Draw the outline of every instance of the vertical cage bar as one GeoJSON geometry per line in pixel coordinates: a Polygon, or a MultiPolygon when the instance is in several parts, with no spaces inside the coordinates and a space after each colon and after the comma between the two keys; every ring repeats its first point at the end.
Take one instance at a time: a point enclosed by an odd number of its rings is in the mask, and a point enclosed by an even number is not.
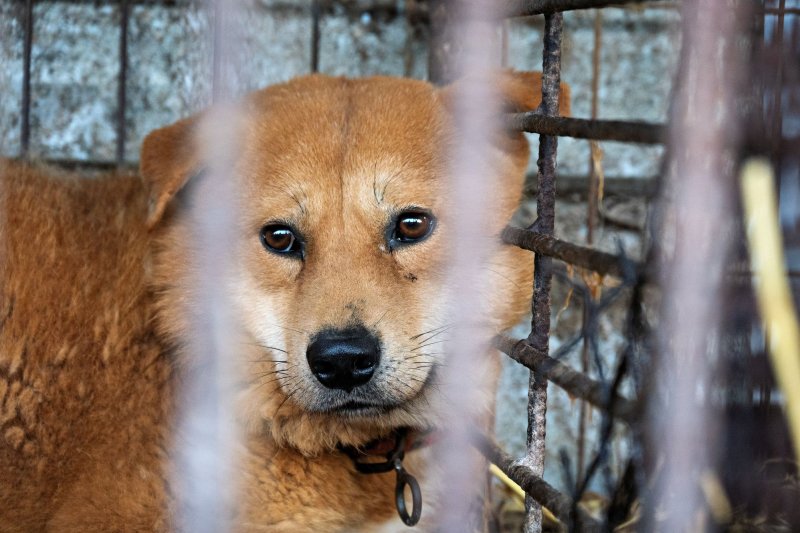
{"type": "Polygon", "coordinates": [[[242,21],[249,13],[240,0],[211,0],[205,6],[212,18],[213,64],[212,106],[188,134],[188,145],[197,145],[199,159],[203,164],[208,179],[195,180],[192,205],[177,214],[190,229],[191,238],[196,245],[186,259],[191,273],[187,275],[188,295],[184,309],[190,340],[180,348],[189,359],[188,371],[180,383],[174,444],[176,461],[171,482],[175,485],[176,503],[173,509],[176,530],[200,533],[222,533],[234,530],[240,478],[236,451],[241,449],[239,426],[234,415],[235,376],[239,376],[237,352],[230,341],[238,336],[229,288],[235,253],[238,183],[233,167],[241,140],[242,111],[233,98],[242,83],[242,21]]]}
{"type": "Polygon", "coordinates": [[[774,45],[777,50],[777,61],[775,79],[775,102],[774,115],[772,116],[773,130],[771,133],[772,139],[772,155],[775,160],[776,167],[780,169],[780,156],[782,141],[783,119],[783,90],[782,92],[784,73],[784,35],[785,13],[786,8],[785,4],[785,0],[780,0],[777,15],[777,22],[775,30],[774,45]]]}
{"type": "Polygon", "coordinates": [[[454,77],[458,74],[454,66],[458,58],[456,37],[450,29],[452,16],[449,9],[449,2],[445,0],[430,0],[429,5],[430,38],[428,64],[428,78],[430,82],[439,85],[444,85],[453,81],[454,77]]]}
{"type": "Polygon", "coordinates": [[[660,271],[663,299],[654,372],[658,377],[650,405],[649,438],[655,459],[667,465],[655,486],[654,500],[648,504],[642,530],[685,531],[698,529],[698,516],[704,515],[704,479],[714,472],[718,444],[724,436],[723,418],[713,382],[723,351],[720,346],[726,271],[736,224],[733,213],[737,158],[744,116],[735,104],[740,100],[746,78],[745,59],[737,39],[751,17],[752,2],[720,2],[716,0],[699,0],[682,4],[682,70],[690,75],[678,76],[670,129],[669,200],[662,196],[665,211],[660,236],[669,236],[670,245],[661,244],[660,271]]]}
{"type": "Polygon", "coordinates": [[[125,156],[126,128],[126,93],[127,77],[128,55],[128,35],[129,13],[129,4],[128,0],[121,0],[120,5],[119,66],[117,101],[116,128],[116,162],[119,167],[123,163],[125,156]]]}
{"type": "Polygon", "coordinates": [[[212,2],[211,11],[213,19],[212,24],[212,83],[211,92],[212,102],[218,102],[222,95],[224,85],[222,69],[222,29],[224,13],[223,11],[222,0],[209,0],[212,2]]]}
{"type": "Polygon", "coordinates": [[[412,77],[414,63],[413,50],[413,43],[415,35],[415,29],[411,19],[412,13],[415,8],[414,0],[404,0],[401,2],[397,2],[403,19],[404,30],[406,33],[403,46],[403,75],[406,77],[412,77]]]}
{"type": "Polygon", "coordinates": [[[319,68],[320,29],[320,19],[321,15],[320,0],[312,0],[311,7],[312,30],[311,43],[310,72],[314,73],[318,72],[319,68]]]}
{"type": "MultiPolygon", "coordinates": [[[[599,112],[599,96],[600,70],[602,43],[602,29],[603,19],[602,11],[598,9],[595,13],[593,28],[594,33],[592,63],[592,79],[591,88],[592,92],[591,107],[591,118],[596,119],[599,112]]],[[[594,241],[594,224],[597,219],[599,207],[598,202],[599,176],[596,170],[595,162],[597,155],[596,150],[599,148],[596,141],[589,141],[590,146],[589,177],[587,224],[587,244],[592,245],[594,241]]]]}
{"type": "Polygon", "coordinates": [[[497,3],[490,0],[465,0],[450,5],[453,9],[448,13],[443,1],[438,4],[441,24],[435,34],[452,38],[452,46],[438,49],[450,60],[444,75],[462,79],[448,89],[449,109],[457,132],[451,145],[440,147],[448,164],[449,198],[452,248],[446,273],[447,309],[448,339],[443,343],[447,365],[437,377],[442,400],[444,433],[437,447],[437,468],[448,485],[438,498],[441,511],[436,530],[445,533],[485,530],[487,514],[485,508],[486,468],[470,447],[470,435],[476,425],[483,429],[489,429],[491,416],[486,408],[494,404],[491,384],[496,360],[486,357],[493,334],[484,318],[493,304],[484,286],[487,269],[499,243],[493,239],[474,239],[491,225],[492,207],[499,201],[498,190],[487,176],[499,176],[494,157],[495,139],[500,133],[501,104],[497,90],[489,81],[498,64],[497,24],[500,20],[497,3]]]}
{"type": "Polygon", "coordinates": [[[34,29],[33,0],[26,0],[25,5],[23,64],[22,96],[21,111],[20,150],[22,156],[26,156],[28,152],[30,143],[30,133],[31,77],[31,68],[33,33],[34,29]]]}
{"type": "MultiPolygon", "coordinates": [[[[541,114],[549,116],[559,115],[558,103],[561,65],[561,40],[563,25],[563,14],[558,13],[545,15],[541,114]]],[[[555,177],[558,139],[554,136],[540,135],[538,167],[537,219],[533,226],[537,231],[549,235],[554,235],[555,207],[555,177]]],[[[547,380],[532,370],[529,385],[527,452],[526,461],[535,475],[542,477],[544,472],[545,437],[546,433],[547,380]]],[[[545,354],[549,351],[550,322],[550,293],[552,277],[552,258],[538,254],[534,258],[534,292],[532,306],[532,329],[527,341],[535,348],[545,354]]],[[[527,513],[525,529],[527,533],[539,533],[542,528],[542,512],[539,504],[529,497],[526,500],[527,513]]]]}
{"type": "MultiPolygon", "coordinates": [[[[596,167],[596,161],[598,157],[599,147],[595,141],[589,141],[590,150],[588,180],[587,207],[587,230],[586,243],[591,247],[594,242],[594,230],[597,219],[600,199],[598,195],[599,189],[599,177],[596,167]]],[[[593,30],[594,34],[592,61],[592,81],[591,118],[596,120],[599,109],[599,98],[600,66],[602,43],[602,10],[595,10],[593,30]]],[[[576,488],[584,477],[586,432],[588,412],[586,401],[581,401],[579,408],[578,437],[576,468],[576,488]]],[[[589,368],[590,344],[588,336],[584,336],[582,343],[581,360],[581,370],[584,374],[588,374],[589,368]]],[[[587,327],[590,320],[589,308],[591,293],[585,297],[582,318],[583,322],[582,331],[587,331],[587,327]]]]}

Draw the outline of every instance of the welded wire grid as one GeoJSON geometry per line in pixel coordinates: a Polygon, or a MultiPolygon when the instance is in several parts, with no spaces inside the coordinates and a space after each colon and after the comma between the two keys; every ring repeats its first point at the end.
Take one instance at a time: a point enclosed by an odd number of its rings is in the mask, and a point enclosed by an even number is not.
{"type": "MultiPolygon", "coordinates": [[[[751,301],[740,301],[750,293],[750,278],[733,280],[726,241],[742,230],[734,205],[737,162],[751,153],[770,155],[779,172],[779,183],[787,193],[780,206],[784,224],[796,234],[798,211],[797,131],[783,127],[782,113],[797,115],[798,9],[786,2],[647,3],[649,7],[680,9],[683,17],[683,48],[676,100],[673,104],[671,152],[665,159],[658,187],[674,196],[674,204],[662,203],[652,216],[644,261],[638,262],[554,239],[547,216],[555,197],[552,171],[557,153],[549,135],[641,143],[664,143],[668,129],[661,125],[552,117],[546,103],[537,112],[511,116],[508,127],[541,134],[537,222],[529,229],[508,228],[503,235],[505,241],[595,272],[617,275],[630,290],[627,342],[611,378],[597,382],[580,373],[563,364],[548,355],[547,331],[551,315],[539,290],[549,282],[551,265],[537,261],[532,333],[524,341],[500,337],[496,346],[531,369],[528,456],[516,462],[484,440],[481,445],[489,457],[572,530],[614,529],[626,524],[647,530],[700,530],[737,524],[768,529],[798,525],[793,506],[778,503],[797,490],[797,472],[787,440],[779,402],[769,401],[773,386],[768,375],[747,384],[749,396],[741,397],[740,381],[750,382],[747,369],[764,365],[765,339],[751,301]],[[586,467],[579,461],[573,494],[559,494],[542,480],[539,467],[544,433],[542,377],[602,411],[600,449],[586,467]],[[607,458],[614,418],[628,423],[634,443],[629,464],[610,489],[610,500],[603,512],[590,516],[577,503],[607,458]],[[659,281],[671,292],[662,295],[663,332],[659,337],[648,323],[645,302],[646,286],[659,281]],[[770,463],[765,454],[782,465],[777,476],[789,481],[777,489],[776,476],[753,471],[770,463]],[[768,435],[781,445],[741,445],[746,433],[768,435]],[[632,401],[618,392],[631,373],[639,401],[632,401]],[[677,243],[662,243],[674,226],[669,216],[678,216],[677,243]],[[746,487],[754,477],[769,496],[746,487]],[[791,83],[785,76],[786,61],[795,61],[791,83]],[[739,461],[728,460],[741,455],[750,472],[742,476],[739,461]]],[[[559,39],[558,12],[622,3],[586,0],[523,1],[519,14],[545,14],[547,40],[559,39]]],[[[526,531],[539,531],[539,510],[529,499],[526,531]]],[[[549,53],[546,42],[543,72],[558,71],[558,54],[549,53]]],[[[597,184],[593,170],[589,182],[589,235],[597,184]]],[[[557,76],[545,76],[543,95],[557,89],[557,76]]],[[[601,308],[616,295],[612,290],[593,308],[601,308]]],[[[584,350],[592,345],[584,323],[584,350]]],[[[567,457],[563,468],[574,473],[567,457]]],[[[739,260],[747,253],[738,249],[739,260]]]]}
{"type": "MultiPolygon", "coordinates": [[[[658,447],[658,424],[646,415],[670,409],[670,389],[655,391],[660,380],[669,377],[653,374],[663,360],[674,356],[669,338],[658,344],[649,294],[670,264],[664,262],[670,208],[662,204],[652,212],[643,237],[647,247],[639,260],[591,248],[596,223],[615,223],[602,212],[597,159],[589,160],[589,179],[563,179],[556,174],[557,137],[642,144],[666,144],[670,134],[666,124],[596,119],[599,105],[597,89],[603,8],[631,4],[643,9],[681,10],[683,18],[683,50],[679,77],[721,65],[703,64],[696,56],[704,52],[691,32],[692,25],[715,0],[692,2],[613,0],[520,0],[506,4],[508,17],[545,15],[542,98],[539,110],[505,117],[509,129],[540,134],[537,188],[537,221],[527,229],[508,227],[502,234],[503,241],[535,252],[535,275],[531,334],[524,340],[498,336],[495,347],[531,369],[527,453],[521,460],[510,457],[485,435],[476,438],[477,447],[528,493],[526,532],[542,530],[542,504],[561,522],[551,526],[583,531],[632,527],[658,529],[661,518],[653,513],[657,507],[673,513],[669,495],[659,492],[671,467],[669,451],[658,447]],[[588,119],[560,117],[558,106],[563,11],[596,8],[592,116],[588,119]],[[561,493],[543,480],[547,384],[551,382],[581,401],[579,454],[574,459],[565,456],[561,466],[572,480],[570,493],[561,493]],[[598,355],[593,322],[617,300],[627,296],[626,343],[610,376],[589,372],[598,355]],[[554,276],[584,297],[584,322],[581,333],[550,355],[551,281],[554,276]],[[557,188],[562,193],[587,187],[587,247],[558,239],[553,233],[557,188]],[[608,473],[607,463],[611,438],[618,435],[620,424],[627,427],[627,437],[632,443],[626,466],[615,480],[608,473]],[[577,281],[557,263],[564,263],[619,280],[596,301],[585,284],[577,281]],[[584,459],[584,435],[589,429],[584,408],[587,404],[601,412],[599,450],[584,459]],[[608,502],[600,511],[581,505],[590,484],[602,471],[607,482],[608,502]],[[560,361],[566,351],[582,348],[582,368],[577,370],[560,361]]],[[[689,516],[667,517],[668,523],[705,529],[740,523],[754,527],[790,529],[800,523],[797,506],[797,468],[791,454],[781,407],[765,354],[768,347],[755,307],[744,239],[732,238],[733,248],[721,260],[723,271],[717,287],[719,321],[709,333],[715,344],[704,348],[713,355],[700,362],[708,375],[696,385],[705,391],[707,416],[723,421],[714,439],[719,460],[703,462],[701,472],[693,471],[692,461],[681,465],[694,488],[697,496],[681,511],[689,516]]],[[[733,132],[718,149],[717,165],[727,166],[728,190],[736,190],[734,169],[745,155],[758,154],[770,157],[776,172],[788,265],[797,303],[800,262],[800,132],[797,125],[800,114],[800,3],[792,0],[738,1],[726,3],[736,7],[736,36],[743,71],[734,76],[727,113],[723,124],[733,132]]],[[[433,81],[449,82],[447,39],[448,11],[458,6],[439,0],[386,3],[390,9],[400,5],[406,16],[432,25],[430,76],[433,81]]],[[[120,0],[115,162],[93,162],[100,166],[123,165],[125,152],[129,8],[137,0],[120,0]]],[[[23,66],[20,131],[21,156],[30,148],[31,52],[36,33],[33,0],[24,0],[23,66]]],[[[649,196],[672,191],[677,154],[668,152],[656,180],[636,183],[607,181],[604,187],[649,196]]],[[[319,69],[320,23],[332,2],[311,0],[311,72],[319,69]]],[[[737,198],[732,194],[729,221],[720,221],[733,236],[742,233],[737,198]]],[[[692,128],[681,114],[692,110],[673,108],[673,128],[692,128]]],[[[218,60],[214,60],[214,80],[219,80],[218,60]]],[[[689,153],[698,146],[679,147],[689,153]]]]}

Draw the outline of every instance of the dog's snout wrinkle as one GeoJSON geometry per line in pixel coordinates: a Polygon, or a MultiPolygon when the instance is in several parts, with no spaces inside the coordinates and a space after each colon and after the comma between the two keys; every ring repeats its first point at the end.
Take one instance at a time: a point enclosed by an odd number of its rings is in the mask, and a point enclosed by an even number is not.
{"type": "Polygon", "coordinates": [[[371,380],[380,360],[380,343],[376,336],[363,327],[358,326],[340,330],[326,330],[318,334],[309,345],[307,351],[307,361],[312,372],[319,382],[327,388],[344,390],[349,393],[355,388],[365,384],[371,380]]]}

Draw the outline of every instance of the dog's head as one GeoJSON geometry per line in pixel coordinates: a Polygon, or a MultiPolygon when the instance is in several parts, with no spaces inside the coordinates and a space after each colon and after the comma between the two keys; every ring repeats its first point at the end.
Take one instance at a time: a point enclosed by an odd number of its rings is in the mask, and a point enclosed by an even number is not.
{"type": "MultiPolygon", "coordinates": [[[[399,426],[425,427],[432,424],[430,404],[443,354],[442,341],[449,335],[445,307],[451,209],[448,178],[450,147],[455,137],[451,88],[440,89],[421,81],[386,78],[355,80],[314,75],[251,94],[241,105],[232,174],[237,188],[235,270],[229,283],[242,340],[233,347],[246,371],[238,413],[253,431],[270,431],[274,438],[310,453],[341,443],[359,444],[399,426]]],[[[190,217],[182,216],[192,202],[183,195],[201,194],[204,187],[191,184],[206,165],[200,145],[205,142],[201,118],[193,118],[150,133],[142,148],[141,170],[151,195],[149,222],[157,233],[153,283],[159,292],[160,328],[175,340],[185,341],[191,333],[192,280],[184,265],[194,251],[190,217]]],[[[499,193],[490,202],[492,224],[480,238],[496,236],[517,207],[529,153],[523,135],[502,133],[494,140],[492,156],[495,175],[487,176],[499,193]]],[[[503,247],[486,273],[487,286],[504,303],[494,320],[497,327],[508,327],[525,311],[530,293],[531,259],[518,249],[503,247]]],[[[531,110],[539,103],[539,74],[503,74],[498,83],[507,108],[531,110]]]]}

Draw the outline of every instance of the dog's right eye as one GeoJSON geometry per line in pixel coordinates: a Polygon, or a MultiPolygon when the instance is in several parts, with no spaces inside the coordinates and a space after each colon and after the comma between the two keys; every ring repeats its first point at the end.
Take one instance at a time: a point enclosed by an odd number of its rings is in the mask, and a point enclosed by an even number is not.
{"type": "Polygon", "coordinates": [[[294,230],[288,226],[273,224],[264,226],[261,230],[260,237],[263,246],[268,250],[275,253],[302,256],[302,243],[297,237],[294,230]]]}

